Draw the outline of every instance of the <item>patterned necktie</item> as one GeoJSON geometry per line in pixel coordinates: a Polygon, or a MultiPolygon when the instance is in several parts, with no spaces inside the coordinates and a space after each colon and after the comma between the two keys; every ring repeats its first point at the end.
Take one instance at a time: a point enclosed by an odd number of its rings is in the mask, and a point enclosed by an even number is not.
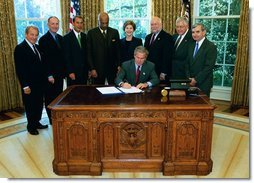
{"type": "Polygon", "coordinates": [[[198,42],[197,41],[196,44],[194,51],[193,58],[195,57],[198,51],[199,47],[198,42]]]}
{"type": "Polygon", "coordinates": [[[181,38],[181,34],[176,41],[174,46],[176,51],[177,47],[178,48],[181,38]]]}
{"type": "Polygon", "coordinates": [[[78,42],[81,48],[82,48],[81,41],[81,34],[79,32],[78,37],[78,42]]]}
{"type": "Polygon", "coordinates": [[[138,66],[136,72],[136,76],[135,81],[136,85],[137,85],[139,81],[140,74],[141,70],[140,72],[140,66],[138,66]]]}
{"type": "Polygon", "coordinates": [[[153,33],[150,40],[150,44],[148,45],[152,45],[154,43],[155,39],[155,33],[153,33]]]}
{"type": "Polygon", "coordinates": [[[38,60],[41,60],[40,55],[38,51],[35,46],[34,44],[33,46],[34,52],[38,60]]]}

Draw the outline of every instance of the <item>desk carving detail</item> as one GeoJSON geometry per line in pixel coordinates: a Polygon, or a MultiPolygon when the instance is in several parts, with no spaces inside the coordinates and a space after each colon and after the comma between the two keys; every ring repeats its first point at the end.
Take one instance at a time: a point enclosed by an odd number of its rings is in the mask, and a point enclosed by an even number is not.
{"type": "Polygon", "coordinates": [[[53,171],[59,175],[101,175],[103,171],[111,171],[115,172],[124,171],[146,171],[161,172],[165,175],[208,175],[212,170],[213,162],[211,159],[211,152],[213,121],[213,114],[214,108],[205,97],[186,98],[186,101],[173,101],[161,102],[160,90],[155,89],[147,93],[127,95],[104,96],[97,92],[95,88],[84,86],[74,86],[69,88],[50,105],[52,112],[53,135],[54,141],[54,150],[53,171]],[[87,99],[88,93],[91,98],[96,98],[101,103],[97,104],[94,100],[87,99]],[[73,105],[71,100],[76,95],[80,96],[73,105]],[[136,99],[138,94],[138,102],[136,99]]]}

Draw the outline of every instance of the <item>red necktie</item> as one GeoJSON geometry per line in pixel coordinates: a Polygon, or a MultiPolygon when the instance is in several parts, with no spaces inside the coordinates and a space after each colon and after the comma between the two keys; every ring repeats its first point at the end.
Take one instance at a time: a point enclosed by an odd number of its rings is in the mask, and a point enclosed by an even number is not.
{"type": "Polygon", "coordinates": [[[140,71],[140,66],[138,66],[136,72],[136,77],[135,81],[136,85],[137,85],[139,81],[140,71]]]}

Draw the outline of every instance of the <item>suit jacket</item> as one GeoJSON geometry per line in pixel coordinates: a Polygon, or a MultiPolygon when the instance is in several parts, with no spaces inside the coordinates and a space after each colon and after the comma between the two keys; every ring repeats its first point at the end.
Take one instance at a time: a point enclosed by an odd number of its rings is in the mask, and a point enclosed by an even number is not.
{"type": "Polygon", "coordinates": [[[44,84],[48,81],[47,80],[46,70],[44,62],[44,57],[38,45],[35,45],[37,49],[40,52],[41,60],[39,60],[33,50],[28,44],[25,40],[23,42],[16,46],[14,52],[14,56],[16,71],[19,80],[22,88],[28,86],[33,89],[33,86],[39,86],[44,84]]]}
{"type": "Polygon", "coordinates": [[[39,40],[39,46],[45,57],[45,62],[48,76],[52,75],[55,79],[56,77],[60,78],[64,78],[66,74],[65,72],[66,72],[64,57],[63,47],[63,39],[61,35],[57,34],[57,38],[59,43],[59,45],[58,45],[49,31],[47,33],[42,36],[39,40]]]}
{"type": "Polygon", "coordinates": [[[149,60],[155,64],[155,69],[158,76],[161,74],[159,73],[164,73],[170,75],[171,68],[171,62],[173,51],[173,43],[172,36],[163,30],[162,29],[158,35],[157,34],[156,40],[152,43],[154,44],[150,45],[150,41],[152,36],[152,34],[147,35],[145,39],[145,43],[144,45],[149,52],[149,54],[147,60],[149,60]]]}
{"type": "Polygon", "coordinates": [[[122,64],[122,62],[130,60],[134,58],[134,51],[137,46],[142,46],[142,39],[134,37],[133,37],[131,41],[126,41],[126,37],[125,37],[120,40],[120,49],[121,57],[120,61],[122,64]]]}
{"type": "Polygon", "coordinates": [[[99,26],[88,31],[87,36],[87,42],[88,60],[89,66],[91,70],[95,69],[97,71],[98,77],[103,78],[105,78],[105,76],[111,75],[115,77],[116,76],[117,68],[120,64],[119,63],[120,59],[119,38],[119,34],[117,30],[109,27],[107,28],[106,39],[103,36],[99,28],[99,26]]]}
{"type": "Polygon", "coordinates": [[[188,51],[187,61],[186,68],[186,72],[188,77],[194,78],[197,82],[196,86],[200,88],[206,95],[210,96],[210,91],[213,85],[213,69],[215,65],[217,56],[217,49],[215,45],[206,38],[205,39],[201,46],[196,54],[196,55],[193,59],[193,55],[195,46],[195,41],[190,44],[188,51]]]}
{"type": "MultiPolygon", "coordinates": [[[[133,86],[135,86],[136,82],[135,84],[136,72],[135,61],[133,58],[132,60],[126,61],[122,63],[121,69],[117,76],[116,81],[115,79],[115,84],[118,85],[125,80],[126,80],[133,86]]],[[[158,77],[155,71],[155,65],[151,62],[146,60],[143,64],[141,68],[141,71],[138,84],[139,83],[151,82],[153,87],[154,86],[156,85],[160,82],[158,77]]]]}
{"type": "Polygon", "coordinates": [[[82,49],[79,44],[76,36],[73,30],[72,30],[63,37],[63,46],[64,56],[66,64],[67,75],[69,75],[71,73],[75,73],[76,77],[85,78],[85,80],[87,79],[88,75],[87,53],[87,47],[86,38],[86,34],[82,32],[81,33],[81,41],[82,49]]]}
{"type": "MultiPolygon", "coordinates": [[[[192,37],[192,34],[190,30],[189,29],[185,36],[182,40],[177,49],[176,48],[174,45],[174,50],[172,61],[172,78],[177,79],[183,79],[187,78],[185,70],[185,63],[187,55],[188,45],[192,42],[194,41],[192,37]]],[[[177,37],[180,35],[176,34],[174,35],[173,36],[174,44],[177,39],[177,37]]]]}

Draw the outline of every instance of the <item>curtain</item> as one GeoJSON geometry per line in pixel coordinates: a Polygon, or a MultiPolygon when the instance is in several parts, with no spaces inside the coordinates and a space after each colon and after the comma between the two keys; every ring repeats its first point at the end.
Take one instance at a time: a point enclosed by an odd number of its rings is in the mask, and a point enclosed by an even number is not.
{"type": "Polygon", "coordinates": [[[21,91],[17,77],[16,77],[14,61],[14,49],[17,44],[16,33],[15,22],[14,9],[14,5],[13,0],[5,0],[0,2],[0,111],[11,109],[23,106],[22,103],[21,91]]]}
{"type": "Polygon", "coordinates": [[[171,34],[171,35],[175,33],[175,22],[178,16],[179,17],[181,14],[181,0],[152,0],[152,16],[157,16],[161,18],[162,19],[163,29],[167,32],[171,34]]]}
{"type": "MultiPolygon", "coordinates": [[[[84,19],[84,32],[86,32],[90,29],[96,27],[97,27],[98,23],[97,18],[99,13],[103,11],[103,0],[80,0],[80,9],[81,15],[84,19]]],[[[70,8],[70,0],[61,0],[61,5],[62,21],[63,35],[67,33],[69,30],[69,26],[70,8]]]]}
{"type": "Polygon", "coordinates": [[[237,55],[234,73],[232,89],[231,102],[231,106],[241,106],[245,107],[249,106],[249,28],[248,30],[249,22],[249,0],[242,0],[241,12],[240,17],[239,27],[238,38],[237,55]]]}

